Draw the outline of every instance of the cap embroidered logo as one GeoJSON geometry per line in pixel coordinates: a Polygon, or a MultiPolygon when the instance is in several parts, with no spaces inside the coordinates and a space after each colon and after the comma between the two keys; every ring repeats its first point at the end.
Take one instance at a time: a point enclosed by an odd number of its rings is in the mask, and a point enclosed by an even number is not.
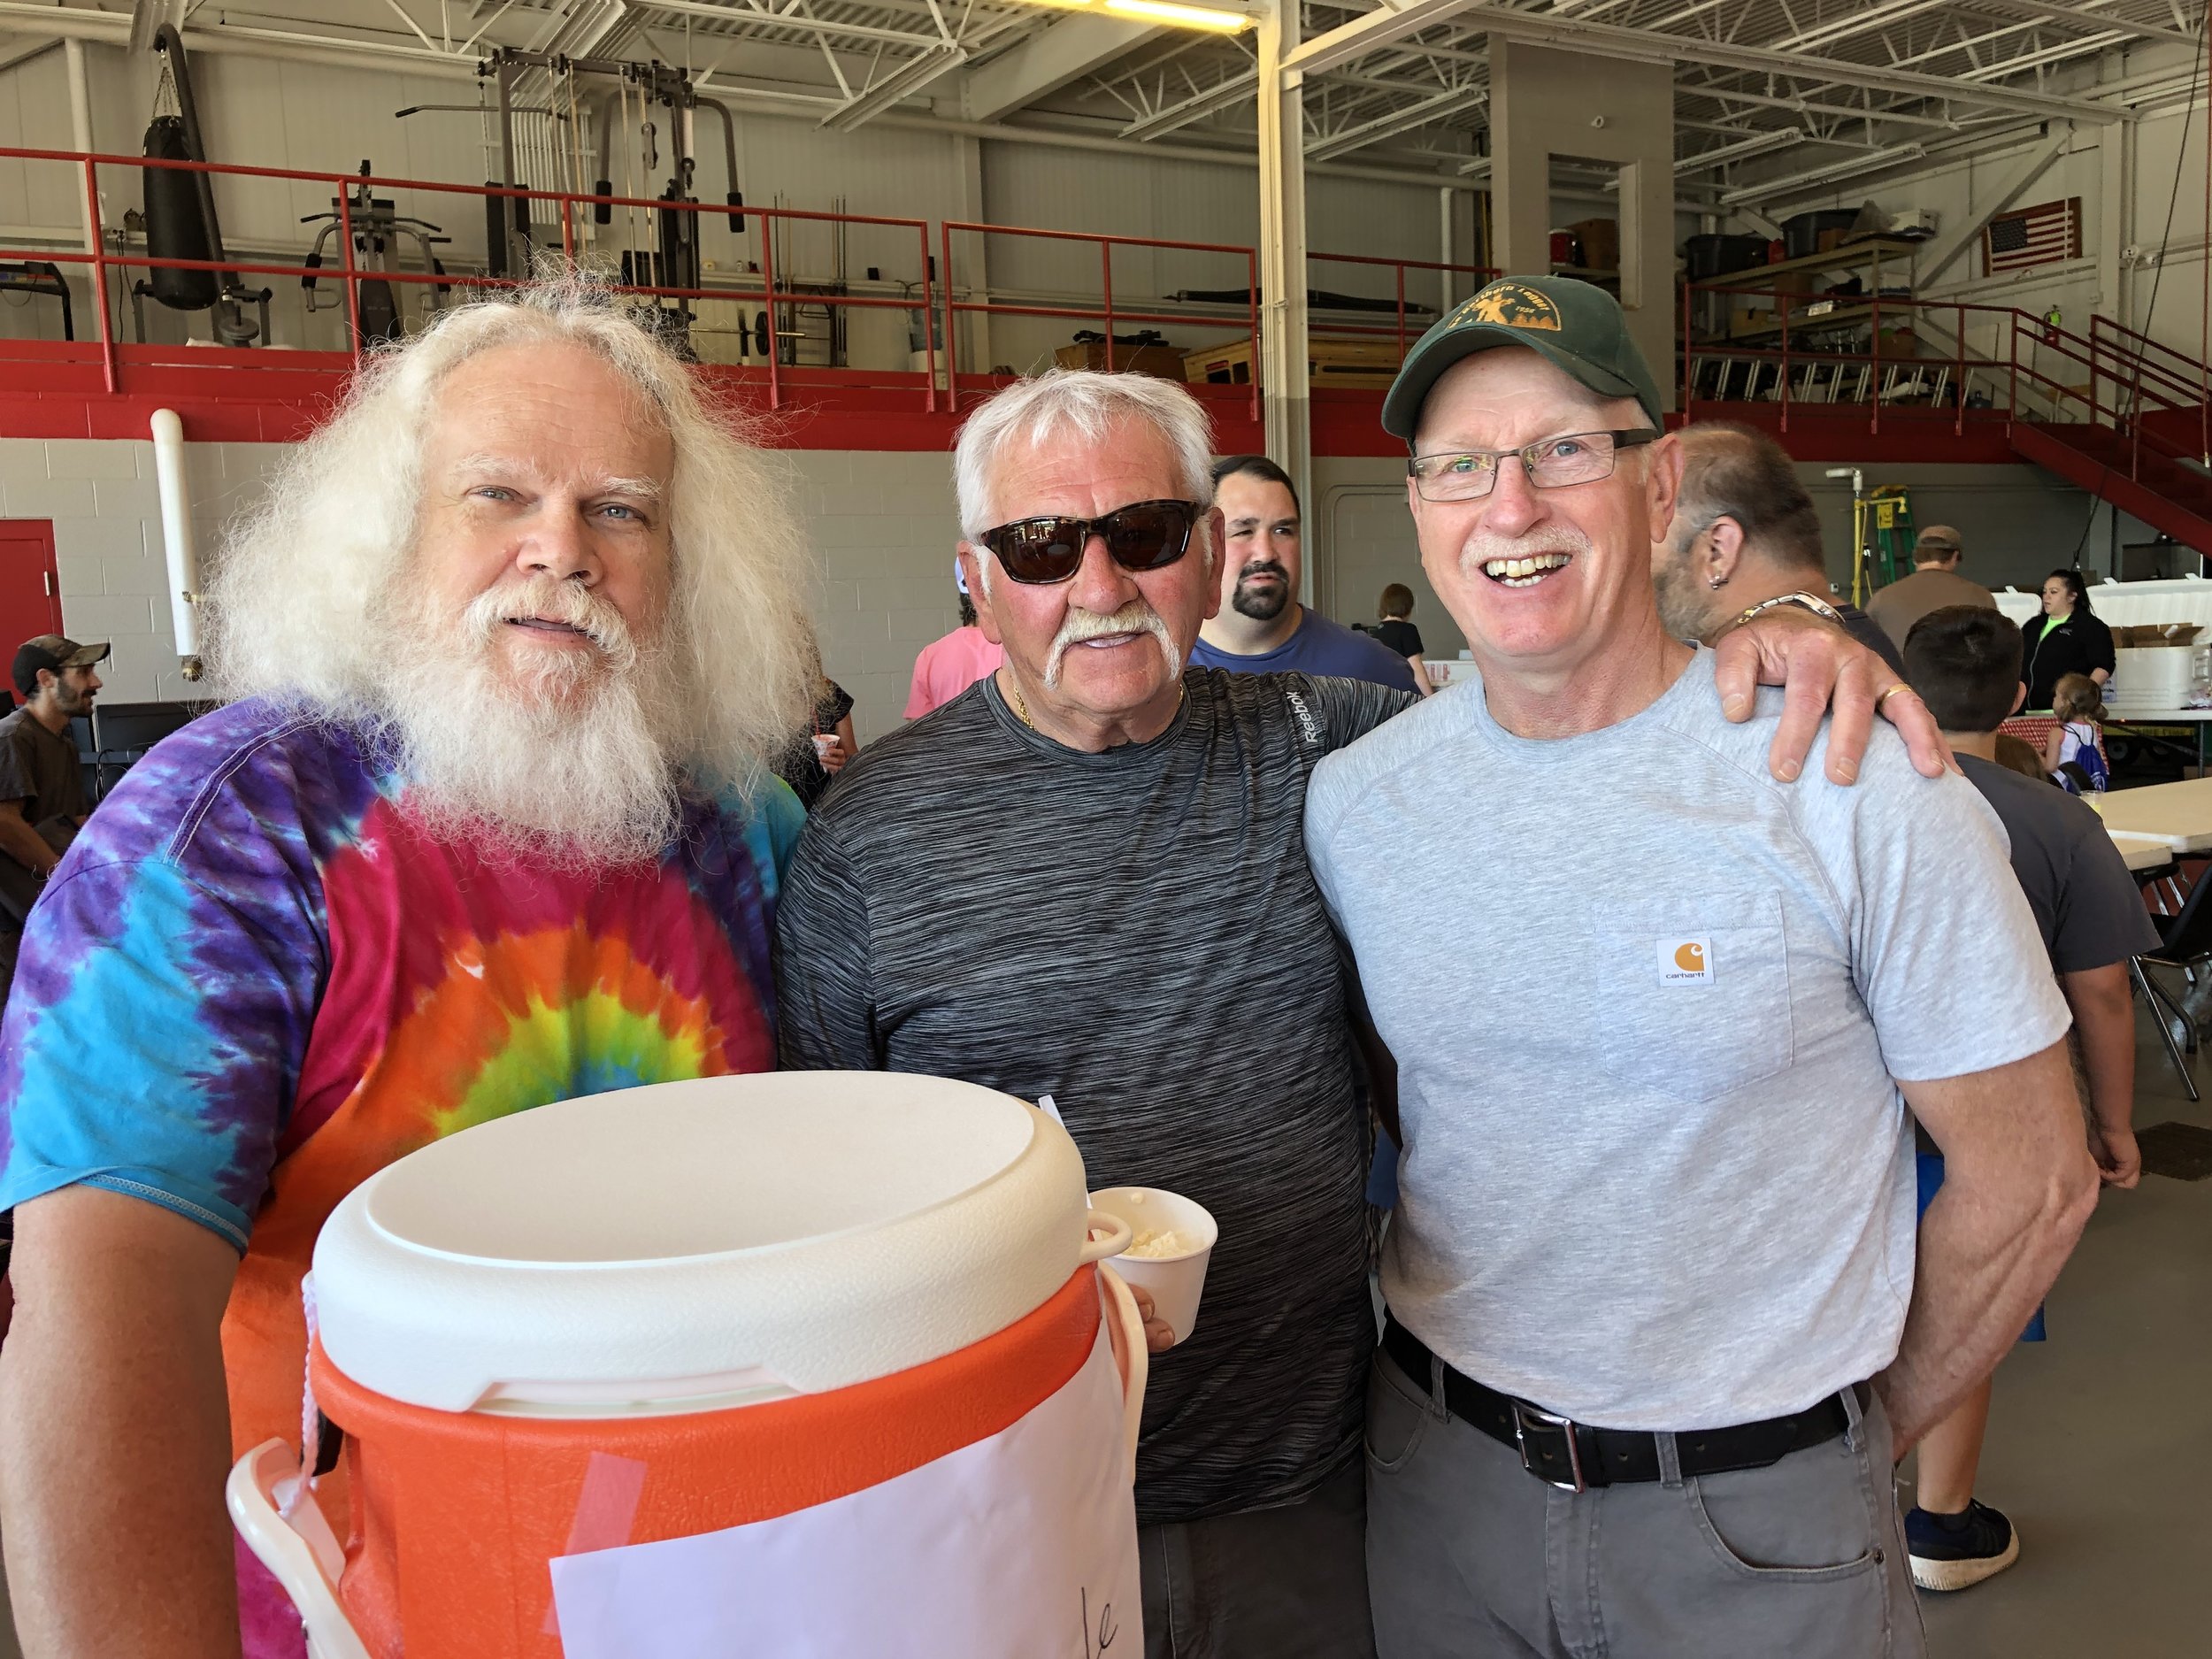
{"type": "Polygon", "coordinates": [[[1453,322],[1469,320],[1505,326],[1555,332],[1562,331],[1563,324],[1559,309],[1550,297],[1529,285],[1508,281],[1492,282],[1468,301],[1453,322]]]}

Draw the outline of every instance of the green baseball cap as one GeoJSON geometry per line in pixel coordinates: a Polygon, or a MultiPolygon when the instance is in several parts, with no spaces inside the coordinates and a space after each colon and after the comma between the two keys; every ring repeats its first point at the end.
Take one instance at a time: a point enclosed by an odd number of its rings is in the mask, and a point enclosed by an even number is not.
{"type": "Polygon", "coordinates": [[[1494,280],[1428,329],[1409,352],[1383,405],[1384,430],[1412,444],[1422,405],[1436,381],[1454,365],[1476,352],[1499,346],[1527,347],[1587,388],[1608,398],[1638,399],[1652,426],[1662,426],[1662,401],[1652,372],[1630,336],[1620,304],[1607,292],[1587,282],[1570,278],[1529,277],[1494,280]]]}

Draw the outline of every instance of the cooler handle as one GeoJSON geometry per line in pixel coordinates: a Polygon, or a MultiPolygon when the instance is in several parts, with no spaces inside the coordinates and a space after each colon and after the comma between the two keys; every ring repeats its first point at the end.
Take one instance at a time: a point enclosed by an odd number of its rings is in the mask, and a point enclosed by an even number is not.
{"type": "Polygon", "coordinates": [[[1124,1374],[1125,1432],[1133,1483],[1144,1399],[1148,1378],[1148,1347],[1143,1321],[1128,1285],[1111,1267],[1102,1263],[1098,1269],[1098,1280],[1108,1304],[1110,1338],[1124,1374]]]}
{"type": "Polygon", "coordinates": [[[344,1567],[343,1553],[311,1494],[304,1490],[300,1462],[283,1440],[273,1438],[244,1455],[233,1468],[225,1486],[227,1507],[239,1534],[288,1594],[305,1624],[310,1659],[372,1659],[369,1651],[342,1607],[335,1587],[344,1567]]]}
{"type": "Polygon", "coordinates": [[[1130,1224],[1122,1217],[1093,1207],[1087,1211],[1087,1237],[1079,1257],[1079,1264],[1091,1263],[1123,1253],[1133,1241],[1133,1234],[1130,1224]],[[1091,1236],[1102,1232],[1105,1237],[1091,1236]]]}

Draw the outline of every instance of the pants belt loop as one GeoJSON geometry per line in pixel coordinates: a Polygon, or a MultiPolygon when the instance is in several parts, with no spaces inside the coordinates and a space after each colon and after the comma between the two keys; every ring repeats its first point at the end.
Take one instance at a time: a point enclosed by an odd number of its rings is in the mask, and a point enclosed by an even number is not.
{"type": "Polygon", "coordinates": [[[1654,1435],[1662,1486],[1668,1488],[1679,1489],[1685,1485],[1681,1469],[1677,1438],[1672,1432],[1660,1432],[1654,1435]]]}
{"type": "Polygon", "coordinates": [[[1432,1414],[1438,1422],[1447,1422],[1450,1417],[1445,1379],[1447,1367],[1442,1358],[1432,1351],[1429,1355],[1429,1373],[1426,1382],[1432,1414]]]}
{"type": "Polygon", "coordinates": [[[1863,1449],[1863,1437],[1862,1431],[1863,1415],[1855,1386],[1847,1386],[1839,1390],[1836,1397],[1840,1402],[1846,1417],[1846,1445],[1855,1452],[1863,1449]]]}

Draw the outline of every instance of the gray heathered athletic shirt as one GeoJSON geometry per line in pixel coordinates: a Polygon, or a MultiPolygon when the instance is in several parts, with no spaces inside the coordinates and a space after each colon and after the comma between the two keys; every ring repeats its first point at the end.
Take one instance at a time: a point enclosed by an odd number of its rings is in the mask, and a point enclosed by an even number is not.
{"type": "Polygon", "coordinates": [[[867,748],[819,802],[786,876],[779,910],[779,1016],[787,1066],[890,1069],[962,1078],[1028,1099],[1053,1094],[1096,1187],[1141,1183],[1184,1193],[1209,1208],[1221,1226],[1194,1334],[1152,1363],[1138,1464],[1138,1518],[1147,1524],[1280,1505],[1304,1496],[1357,1448],[1372,1326],[1363,1189],[1370,1146],[1356,1102],[1343,994],[1344,959],[1303,855],[1306,781],[1317,760],[1415,701],[1408,694],[1352,680],[1191,670],[1175,723],[1154,741],[1084,755],[1056,745],[1020,724],[987,678],[937,711],[867,748]]]}
{"type": "Polygon", "coordinates": [[[1962,778],[1915,775],[1900,739],[1878,721],[1855,787],[1824,780],[1825,731],[1795,785],[1776,783],[1765,763],[1783,699],[1767,692],[1746,725],[1724,720],[1707,651],[1632,719],[1571,739],[1531,741],[1492,720],[1479,681],[1454,687],[1319,767],[1310,795],[1308,838],[1317,875],[1356,953],[1369,1008],[1397,1061],[1405,1153],[1382,1279],[1393,1312],[1438,1354],[1479,1380],[1591,1425],[1655,1431],[1716,1427],[1793,1412],[1886,1366],[1897,1348],[1915,1273],[1915,1191],[1906,1114],[1893,1080],[1953,1078],[2024,1058],[2056,1042],[2070,1023],[1993,813],[1962,778]]]}

